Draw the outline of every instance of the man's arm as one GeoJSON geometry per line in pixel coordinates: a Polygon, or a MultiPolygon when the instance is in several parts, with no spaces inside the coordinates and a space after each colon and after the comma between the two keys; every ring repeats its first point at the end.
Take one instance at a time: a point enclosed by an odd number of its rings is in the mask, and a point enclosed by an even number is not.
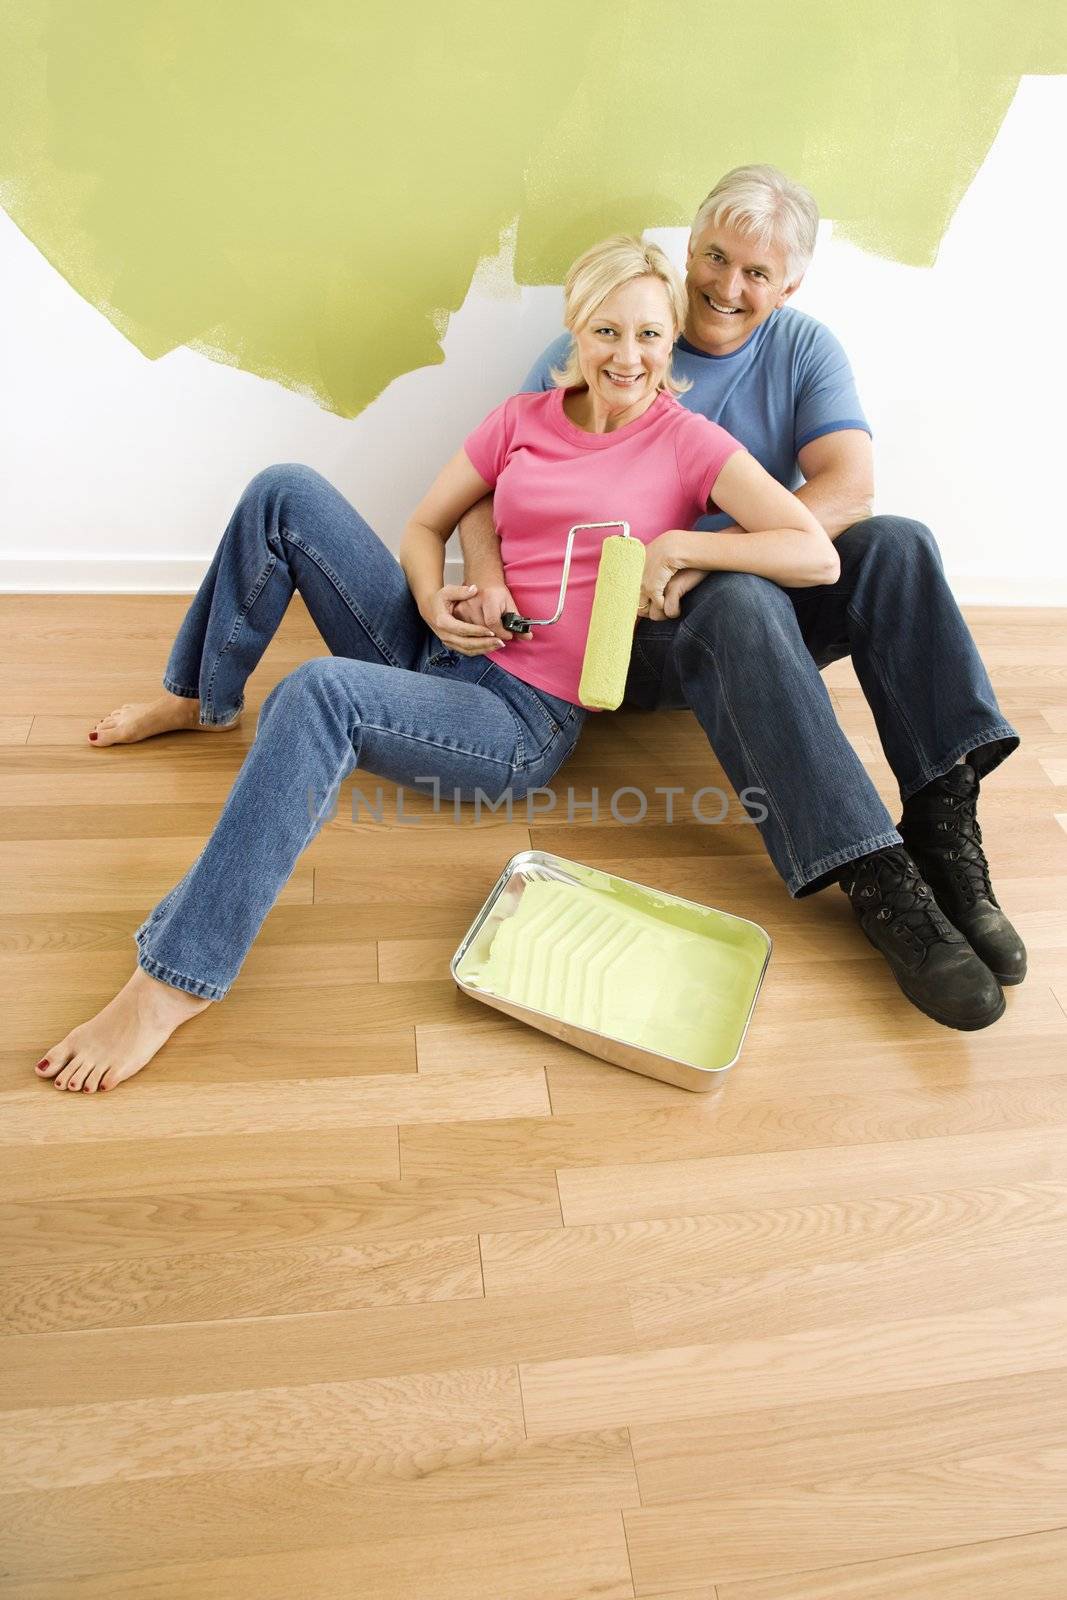
{"type": "Polygon", "coordinates": [[[806,481],[795,493],[814,515],[832,540],[854,524],[872,515],[874,488],[873,450],[871,436],[859,429],[842,429],[821,436],[811,441],[798,452],[797,461],[806,481]]]}
{"type": "Polygon", "coordinates": [[[459,523],[459,534],[464,563],[465,582],[477,584],[479,588],[504,584],[504,573],[500,553],[500,540],[493,520],[493,495],[488,495],[466,513],[459,523]]]}
{"type": "MultiPolygon", "coordinates": [[[[872,515],[873,493],[873,451],[871,437],[861,429],[842,429],[819,437],[802,448],[796,459],[807,481],[793,492],[813,514],[832,541],[848,528],[872,515]]],[[[665,590],[666,616],[672,618],[680,615],[680,599],[706,577],[705,569],[683,568],[670,580],[665,590]]],[[[744,529],[731,525],[716,531],[723,534],[744,534],[744,529]]]]}

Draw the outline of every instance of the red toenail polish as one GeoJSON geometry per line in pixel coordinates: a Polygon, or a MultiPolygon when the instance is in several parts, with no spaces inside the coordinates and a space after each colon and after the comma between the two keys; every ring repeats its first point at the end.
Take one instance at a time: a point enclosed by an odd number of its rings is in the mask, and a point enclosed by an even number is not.
{"type": "Polygon", "coordinates": [[[49,1065],[48,1059],[44,1057],[37,1065],[39,1069],[46,1067],[49,1065]]]}
{"type": "Polygon", "coordinates": [[[97,738],[97,732],[91,732],[89,736],[90,740],[95,741],[97,738]]]}

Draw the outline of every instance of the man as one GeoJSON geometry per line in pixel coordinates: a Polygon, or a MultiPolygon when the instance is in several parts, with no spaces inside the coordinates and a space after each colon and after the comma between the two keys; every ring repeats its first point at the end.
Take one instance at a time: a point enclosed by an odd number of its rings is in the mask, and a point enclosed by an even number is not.
{"type": "MultiPolygon", "coordinates": [[[[735,790],[762,789],[767,817],[759,826],[771,859],[795,898],[839,881],[868,940],[882,952],[904,994],[923,1012],[946,1026],[969,1030],[987,1026],[1004,1012],[1002,986],[1025,977],[1026,950],[994,897],[975,812],[980,780],[1018,747],[1019,736],[1002,715],[977,650],[945,580],[936,543],[925,525],[898,516],[873,515],[872,443],[846,357],[828,329],[788,305],[814,252],[819,214],[811,194],[773,167],[758,165],[731,170],[711,191],[694,219],[687,254],[688,317],[674,353],[674,373],[693,382],[681,401],[734,433],[774,477],[800,496],[836,544],[842,571],[834,585],[786,589],[745,569],[746,541],[758,540],[719,515],[696,524],[709,530],[706,562],[677,572],[637,626],[625,704],[693,709],[735,790]],[[903,814],[897,829],[835,718],[819,669],[849,653],[901,791],[903,814]]],[[[479,590],[457,613],[509,639],[499,617],[513,606],[504,578],[489,499],[460,524],[467,579],[479,590]]],[[[571,336],[566,333],[551,345],[526,379],[525,390],[551,387],[550,367],[563,365],[571,336]]]]}

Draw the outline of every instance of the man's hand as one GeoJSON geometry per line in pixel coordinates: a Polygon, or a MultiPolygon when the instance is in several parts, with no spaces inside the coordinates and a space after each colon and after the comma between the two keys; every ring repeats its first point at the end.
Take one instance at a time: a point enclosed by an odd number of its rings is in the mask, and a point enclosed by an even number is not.
{"type": "MultiPolygon", "coordinates": [[[[518,610],[506,586],[502,584],[492,584],[479,587],[473,597],[462,601],[454,609],[455,616],[470,623],[489,629],[497,639],[506,644],[516,636],[503,626],[500,619],[503,613],[518,610]]],[[[533,638],[532,631],[528,638],[533,638]]]]}
{"type": "MultiPolygon", "coordinates": [[[[481,623],[475,623],[459,618],[460,607],[474,600],[475,589],[473,585],[445,585],[431,596],[420,612],[427,624],[444,645],[464,656],[476,656],[503,648],[494,631],[481,623]]],[[[502,630],[506,639],[513,637],[506,630],[502,630]]]]}
{"type": "MultiPolygon", "coordinates": [[[[666,618],[672,619],[680,616],[680,603],[683,596],[695,587],[705,578],[709,576],[708,570],[695,568],[683,568],[676,571],[667,584],[664,593],[663,611],[666,618]]],[[[653,620],[663,620],[657,617],[653,620]]]]}

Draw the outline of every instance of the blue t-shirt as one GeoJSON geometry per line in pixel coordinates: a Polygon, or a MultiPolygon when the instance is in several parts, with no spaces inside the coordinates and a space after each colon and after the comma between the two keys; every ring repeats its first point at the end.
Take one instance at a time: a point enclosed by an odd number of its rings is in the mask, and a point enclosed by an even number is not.
{"type": "MultiPolygon", "coordinates": [[[[694,385],[679,398],[682,405],[711,419],[740,441],[776,480],[792,491],[803,481],[796,454],[808,443],[825,434],[846,429],[871,430],[862,412],[847,357],[834,335],[813,317],[787,306],[774,311],[737,351],[717,357],[698,350],[680,336],[674,348],[673,373],[694,385]]],[[[572,338],[567,331],[551,343],[525,379],[524,392],[554,388],[548,369],[565,364],[572,338]]],[[[732,518],[720,513],[701,518],[694,527],[714,530],[731,524],[732,518]]]]}

